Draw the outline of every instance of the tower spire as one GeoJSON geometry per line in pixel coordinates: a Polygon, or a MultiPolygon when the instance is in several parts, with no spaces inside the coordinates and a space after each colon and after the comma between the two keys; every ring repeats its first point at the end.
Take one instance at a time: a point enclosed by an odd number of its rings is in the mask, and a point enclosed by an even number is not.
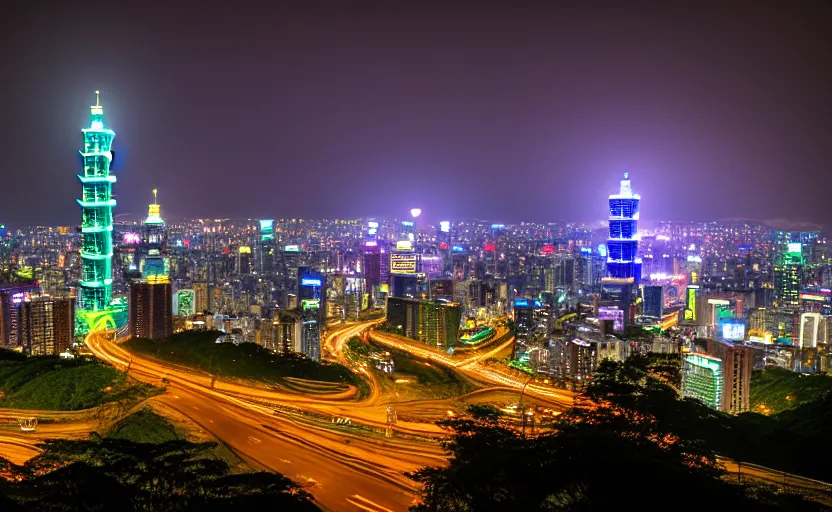
{"type": "Polygon", "coordinates": [[[157,189],[152,190],[154,197],[154,202],[148,206],[148,216],[145,221],[145,224],[153,224],[162,225],[165,223],[161,217],[161,207],[157,201],[157,189]]]}
{"type": "Polygon", "coordinates": [[[100,91],[96,90],[95,92],[96,96],[96,107],[100,107],[100,91]]]}

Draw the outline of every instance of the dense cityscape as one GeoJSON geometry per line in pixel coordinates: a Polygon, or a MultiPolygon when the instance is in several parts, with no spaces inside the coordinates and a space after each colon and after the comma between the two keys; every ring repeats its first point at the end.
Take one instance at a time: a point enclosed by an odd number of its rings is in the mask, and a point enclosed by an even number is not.
{"type": "MultiPolygon", "coordinates": [[[[351,446],[352,466],[387,474],[381,482],[361,473],[347,490],[317,473],[324,468],[341,480],[339,462],[306,456],[302,483],[317,503],[334,510],[392,510],[418,503],[417,479],[403,482],[406,473],[442,460],[437,421],[483,406],[504,415],[508,426],[536,436],[558,430],[557,419],[581,393],[591,392],[595,376],[608,364],[648,358],[676,368],[674,377],[661,374],[677,395],[728,414],[772,413],[774,405],[753,400],[752,373],[777,369],[797,375],[826,374],[829,365],[832,310],[832,266],[821,230],[782,231],[748,219],[702,223],[657,221],[653,229],[641,229],[639,184],[626,173],[604,207],[610,216],[604,230],[576,223],[519,224],[450,220],[429,225],[415,206],[398,219],[201,219],[168,222],[156,188],[145,219],[117,220],[114,132],[106,123],[98,91],[83,133],[80,225],[30,227],[3,231],[0,340],[3,349],[29,360],[102,361],[125,373],[122,383],[150,384],[157,389],[123,401],[121,412],[109,419],[69,419],[54,411],[3,410],[12,428],[0,437],[5,455],[26,460],[42,450],[37,443],[56,437],[73,439],[128,422],[139,403],[155,403],[145,413],[190,420],[232,449],[241,460],[285,474],[290,458],[263,461],[259,436],[248,435],[243,449],[235,444],[253,416],[280,417],[318,450],[334,450],[332,442],[351,446]],[[287,360],[291,364],[269,375],[216,358],[247,357],[287,360]],[[444,377],[438,385],[419,387],[432,379],[409,369],[417,359],[444,377]],[[207,364],[191,352],[219,347],[241,347],[241,352],[215,353],[207,364]],[[230,399],[239,410],[226,409],[222,401],[230,399]],[[169,346],[171,358],[158,351],[169,346]]],[[[825,484],[793,475],[795,488],[828,491],[825,484]]],[[[766,466],[754,466],[760,480],[786,478],[766,466]]],[[[297,450],[278,441],[267,449],[286,454],[297,450]]]]}
{"type": "Polygon", "coordinates": [[[818,51],[831,15],[819,7],[681,12],[649,9],[503,9],[355,8],[218,11],[171,5],[165,14],[123,5],[83,40],[63,37],[77,15],[18,5],[16,28],[0,17],[0,40],[29,48],[1,63],[9,90],[70,81],[74,86],[10,112],[0,124],[7,152],[0,212],[0,511],[88,511],[263,510],[373,512],[460,512],[738,509],[808,511],[832,510],[832,259],[825,230],[828,139],[828,72],[818,51]],[[44,109],[60,121],[43,130],[44,109]],[[65,75],[57,54],[77,69],[65,75]],[[72,136],[77,156],[62,142],[72,136]]]}

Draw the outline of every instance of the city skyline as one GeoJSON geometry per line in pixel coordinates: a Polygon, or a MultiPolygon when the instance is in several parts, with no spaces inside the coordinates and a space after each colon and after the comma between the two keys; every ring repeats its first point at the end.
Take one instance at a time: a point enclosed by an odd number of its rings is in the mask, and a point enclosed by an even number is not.
{"type": "Polygon", "coordinates": [[[75,6],[39,11],[37,6],[20,6],[2,22],[2,39],[11,49],[26,43],[29,53],[15,52],[1,66],[8,79],[0,87],[6,121],[0,124],[8,155],[1,221],[10,224],[64,224],[75,215],[75,206],[62,192],[76,179],[78,135],[92,91],[100,89],[120,145],[114,168],[119,178],[119,214],[142,215],[150,189],[159,188],[170,217],[392,217],[416,204],[431,218],[486,218],[506,221],[600,220],[607,216],[600,206],[623,172],[631,172],[645,198],[644,219],[701,220],[743,217],[831,224],[822,185],[825,172],[829,75],[819,49],[825,47],[828,10],[791,8],[745,10],[704,7],[683,17],[673,9],[587,11],[555,8],[493,10],[356,8],[301,9],[228,13],[205,8],[185,30],[176,20],[191,15],[184,7],[169,7],[163,17],[149,7],[113,7],[96,32],[102,43],[90,59],[72,21],[87,14],[75,6]],[[241,189],[229,195],[230,179],[241,189]],[[39,61],[38,75],[26,67],[39,61]]]}

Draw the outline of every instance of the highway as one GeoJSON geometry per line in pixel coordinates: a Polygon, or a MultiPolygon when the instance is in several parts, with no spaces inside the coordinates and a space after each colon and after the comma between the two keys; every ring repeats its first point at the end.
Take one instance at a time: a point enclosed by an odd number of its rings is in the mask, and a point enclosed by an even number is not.
{"type": "Polygon", "coordinates": [[[458,357],[437,351],[406,340],[398,336],[372,330],[369,336],[373,341],[387,347],[407,352],[427,360],[449,367],[470,378],[488,385],[497,386],[521,390],[525,387],[525,394],[549,403],[558,408],[565,409],[573,405],[576,393],[566,390],[526,382],[510,375],[485,366],[482,362],[507,348],[513,341],[511,339],[491,350],[482,354],[467,354],[462,357],[458,357]]]}
{"type": "MultiPolygon", "coordinates": [[[[433,423],[449,411],[452,400],[444,399],[398,402],[383,393],[374,373],[346,359],[342,348],[348,339],[375,325],[378,320],[347,325],[322,339],[324,357],[347,365],[370,382],[370,395],[359,399],[355,388],[331,393],[305,394],[249,386],[215,379],[210,376],[129,353],[112,340],[113,332],[90,333],[85,342],[94,355],[129,373],[132,378],[159,386],[166,379],[166,392],[146,402],[165,415],[179,415],[214,437],[255,468],[278,472],[303,485],[325,511],[402,512],[415,501],[420,485],[403,475],[427,465],[442,465],[447,457],[436,440],[444,432],[433,423]],[[399,414],[419,421],[400,421],[391,429],[386,422],[386,406],[394,404],[399,414]],[[350,417],[354,426],[333,425],[333,417],[350,417]]],[[[512,339],[487,349],[454,356],[372,329],[369,336],[375,342],[445,366],[487,386],[457,399],[469,403],[495,403],[516,397],[525,384],[525,394],[532,400],[561,410],[573,405],[574,392],[533,384],[484,365],[484,361],[509,348],[512,339]]],[[[54,422],[41,424],[36,432],[0,431],[0,454],[18,464],[40,452],[37,443],[48,438],[83,438],[101,426],[101,420],[91,411],[64,412],[0,410],[0,419],[27,416],[49,417],[54,422]]],[[[828,484],[742,463],[743,475],[766,480],[820,491],[828,484]]],[[[722,458],[728,472],[736,472],[736,462],[722,458]]]]}
{"type": "MultiPolygon", "coordinates": [[[[211,378],[163,366],[156,362],[131,355],[111,341],[112,333],[95,333],[87,337],[87,345],[96,356],[123,369],[130,368],[129,373],[133,378],[158,385],[163,377],[170,382],[164,395],[154,399],[184,416],[215,437],[255,467],[279,472],[305,486],[321,507],[327,510],[385,512],[406,510],[416,497],[419,486],[403,474],[424,466],[444,463],[445,455],[436,441],[401,436],[385,437],[386,414],[383,408],[364,414],[369,423],[378,427],[379,431],[336,426],[329,421],[329,415],[323,418],[302,413],[306,410],[328,413],[344,408],[356,413],[362,405],[330,397],[320,400],[313,397],[214,382],[216,389],[211,389],[211,378]],[[298,413],[279,412],[255,400],[277,401],[298,407],[298,413]]],[[[442,432],[432,424],[397,425],[397,432],[412,429],[416,432],[435,435],[442,432]]],[[[365,328],[366,324],[359,324],[336,334],[346,339],[365,328]]]]}

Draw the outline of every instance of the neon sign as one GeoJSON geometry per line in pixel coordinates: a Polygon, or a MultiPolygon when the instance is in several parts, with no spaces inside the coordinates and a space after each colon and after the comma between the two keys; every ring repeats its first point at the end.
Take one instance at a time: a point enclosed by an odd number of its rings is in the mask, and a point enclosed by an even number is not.
{"type": "Polygon", "coordinates": [[[122,238],[123,244],[128,245],[133,245],[141,243],[141,238],[139,234],[134,232],[124,232],[122,238]]]}

